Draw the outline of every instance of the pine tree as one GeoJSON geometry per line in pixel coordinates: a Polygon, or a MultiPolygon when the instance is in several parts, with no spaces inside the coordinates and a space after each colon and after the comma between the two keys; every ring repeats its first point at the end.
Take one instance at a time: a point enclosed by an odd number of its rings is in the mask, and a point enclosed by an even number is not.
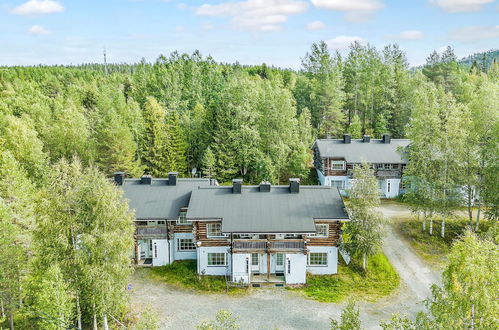
{"type": "Polygon", "coordinates": [[[203,156],[202,162],[203,170],[204,175],[209,177],[210,179],[214,176],[216,176],[215,167],[215,163],[216,161],[213,153],[210,147],[208,147],[205,152],[203,156]]]}
{"type": "Polygon", "coordinates": [[[139,176],[143,173],[140,164],[136,159],[137,151],[137,146],[129,129],[117,114],[111,112],[103,120],[98,129],[97,136],[97,162],[101,170],[105,173],[109,175],[117,171],[124,171],[135,177],[139,176]]]}
{"type": "Polygon", "coordinates": [[[180,118],[178,112],[175,110],[169,110],[166,116],[166,129],[167,141],[164,152],[164,158],[166,162],[165,167],[167,168],[167,172],[175,171],[183,174],[187,172],[186,151],[186,142],[184,133],[180,123],[180,118]]]}
{"type": "Polygon", "coordinates": [[[169,171],[169,169],[165,153],[167,149],[168,139],[166,123],[166,113],[162,106],[152,97],[148,97],[144,106],[144,111],[143,115],[145,124],[142,149],[142,163],[144,164],[146,172],[147,172],[155,176],[165,176],[169,171]]]}

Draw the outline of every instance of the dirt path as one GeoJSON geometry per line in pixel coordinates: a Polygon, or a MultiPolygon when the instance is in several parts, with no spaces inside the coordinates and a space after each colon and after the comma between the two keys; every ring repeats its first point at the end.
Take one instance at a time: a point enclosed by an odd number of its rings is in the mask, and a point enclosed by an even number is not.
{"type": "MultiPolygon", "coordinates": [[[[410,247],[390,224],[387,228],[387,235],[384,242],[383,250],[385,254],[396,269],[404,283],[405,283],[415,296],[422,300],[430,295],[430,286],[434,283],[440,283],[440,275],[426,264],[422,259],[418,257],[410,247]]],[[[397,218],[410,215],[410,211],[402,205],[391,203],[385,203],[379,210],[391,221],[397,218]]]]}
{"type": "MultiPolygon", "coordinates": [[[[329,329],[329,318],[338,318],[345,304],[321,303],[308,299],[296,293],[280,288],[258,289],[245,296],[235,297],[220,294],[206,295],[176,289],[159,282],[151,281],[147,276],[147,270],[140,270],[133,276],[132,283],[134,288],[131,294],[133,304],[139,306],[151,305],[160,315],[162,329],[192,329],[203,320],[213,319],[218,310],[225,309],[239,317],[239,323],[243,329],[329,329]]],[[[374,303],[363,303],[359,304],[363,326],[367,329],[377,329],[380,321],[389,319],[393,313],[409,314],[413,315],[424,308],[420,301],[428,296],[430,284],[437,281],[438,275],[427,267],[411,250],[405,242],[390,227],[383,250],[399,273],[402,279],[401,287],[391,296],[380,299],[374,303]]],[[[391,218],[408,214],[408,210],[398,205],[384,204],[381,209],[385,216],[391,218]]]]}

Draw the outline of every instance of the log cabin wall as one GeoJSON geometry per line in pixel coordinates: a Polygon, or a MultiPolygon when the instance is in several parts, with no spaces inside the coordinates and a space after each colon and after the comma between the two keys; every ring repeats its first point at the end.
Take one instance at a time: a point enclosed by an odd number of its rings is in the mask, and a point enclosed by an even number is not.
{"type": "Polygon", "coordinates": [[[323,174],[326,176],[346,176],[347,174],[347,170],[345,166],[345,170],[332,170],[331,167],[331,162],[334,161],[346,161],[342,158],[324,158],[323,161],[323,174]]]}
{"type": "Polygon", "coordinates": [[[328,237],[314,238],[316,237],[307,236],[308,241],[307,246],[339,246],[340,231],[343,223],[339,221],[316,221],[315,224],[329,224],[328,233],[328,237]]]}
{"type": "Polygon", "coordinates": [[[221,221],[195,221],[194,224],[195,235],[196,241],[201,242],[203,247],[214,246],[230,246],[230,237],[224,238],[211,238],[207,237],[207,223],[221,223],[221,221]]]}

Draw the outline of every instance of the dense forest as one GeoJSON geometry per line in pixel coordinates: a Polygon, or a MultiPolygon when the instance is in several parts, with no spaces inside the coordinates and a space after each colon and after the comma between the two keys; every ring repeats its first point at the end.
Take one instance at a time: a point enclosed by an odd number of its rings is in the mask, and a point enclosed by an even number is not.
{"type": "Polygon", "coordinates": [[[438,86],[455,102],[465,105],[470,102],[471,90],[486,82],[497,88],[498,64],[494,63],[486,73],[459,65],[451,47],[441,54],[432,53],[423,69],[416,72],[410,69],[404,53],[397,45],[390,45],[381,50],[354,42],[345,58],[330,52],[324,42],[313,44],[310,51],[302,59],[302,69],[298,72],[265,66],[244,66],[237,64],[221,64],[196,52],[191,55],[174,53],[168,57],[160,56],[155,63],[142,62],[134,65],[85,65],[74,67],[21,67],[3,68],[0,72],[0,114],[2,143],[26,168],[32,181],[42,181],[46,166],[62,158],[68,159],[75,155],[85,164],[95,164],[108,175],[117,170],[124,170],[134,177],[147,172],[155,176],[163,176],[171,170],[190,176],[193,168],[197,169],[197,175],[210,173],[223,183],[237,176],[255,184],[263,179],[276,183],[290,176],[305,177],[309,171],[310,157],[309,148],[315,137],[337,137],[346,132],[358,137],[365,133],[376,137],[388,132],[395,138],[407,137],[407,126],[423,88],[438,86]]]}
{"type": "Polygon", "coordinates": [[[404,52],[396,45],[389,45],[380,50],[370,45],[352,44],[346,56],[331,52],[323,41],[314,45],[303,57],[300,71],[270,67],[220,63],[199,53],[162,55],[153,63],[65,66],[0,67],[0,251],[0,288],[2,307],[11,322],[47,329],[64,327],[77,321],[77,325],[106,322],[108,316],[132,323],[123,290],[130,272],[128,252],[132,247],[133,215],[108,179],[114,171],[126,171],[131,177],[147,173],[160,177],[175,170],[182,176],[210,176],[223,183],[240,176],[249,184],[265,180],[278,184],[290,177],[308,178],[311,171],[311,144],[315,138],[338,137],[347,132],[356,138],[366,134],[376,137],[388,132],[395,138],[412,138],[408,172],[416,180],[411,183],[416,189],[406,196],[414,209],[429,216],[442,215],[442,236],[446,217],[456,207],[469,206],[471,226],[479,227],[480,215],[472,215],[472,209],[484,206],[488,218],[499,218],[497,179],[499,171],[499,65],[495,60],[488,65],[461,65],[451,48],[430,54],[423,68],[410,68],[404,52]],[[465,201],[453,195],[456,186],[465,190],[465,201]]]}

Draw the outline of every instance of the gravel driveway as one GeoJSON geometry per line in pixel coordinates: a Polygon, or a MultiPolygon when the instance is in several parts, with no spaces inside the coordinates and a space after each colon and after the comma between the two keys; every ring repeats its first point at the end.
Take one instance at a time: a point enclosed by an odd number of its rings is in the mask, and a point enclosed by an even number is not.
{"type": "MultiPolygon", "coordinates": [[[[173,288],[163,283],[150,280],[145,276],[148,270],[140,270],[132,279],[133,288],[132,297],[132,304],[139,306],[149,305],[160,314],[162,329],[192,329],[203,320],[213,319],[218,310],[225,309],[239,317],[239,323],[243,329],[329,329],[329,318],[338,318],[345,304],[323,303],[308,299],[297,293],[280,288],[255,289],[248,295],[238,297],[216,294],[197,294],[190,291],[173,288]]],[[[429,286],[439,280],[439,275],[424,264],[389,225],[383,250],[401,276],[401,287],[391,296],[380,299],[374,303],[359,303],[363,326],[367,329],[376,329],[381,320],[389,319],[393,313],[414,314],[423,308],[421,301],[429,295],[429,286]]],[[[393,218],[410,213],[407,209],[397,204],[385,203],[380,209],[386,217],[393,218]]]]}

